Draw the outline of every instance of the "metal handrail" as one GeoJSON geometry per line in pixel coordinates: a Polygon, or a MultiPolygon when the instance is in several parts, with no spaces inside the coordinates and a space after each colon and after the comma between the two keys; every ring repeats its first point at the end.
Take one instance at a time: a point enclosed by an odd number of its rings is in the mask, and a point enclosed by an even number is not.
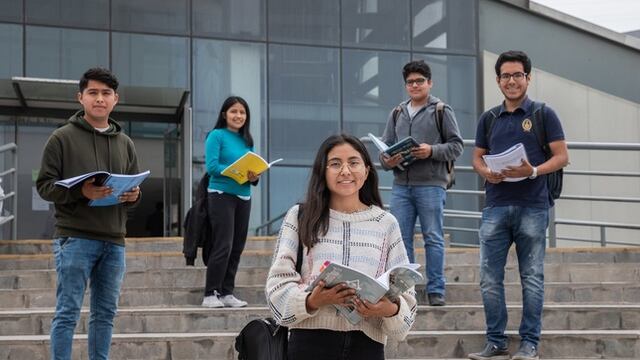
{"type": "Polygon", "coordinates": [[[8,143],[0,146],[0,154],[4,153],[11,150],[13,154],[13,167],[0,172],[0,178],[11,174],[13,177],[12,185],[16,189],[4,195],[5,196],[0,196],[0,201],[7,199],[12,198],[12,214],[7,216],[3,216],[0,213],[0,226],[12,221],[11,232],[11,239],[17,239],[18,205],[18,196],[17,192],[18,176],[17,162],[18,164],[17,150],[18,146],[14,143],[8,143]]]}
{"type": "MultiPolygon", "coordinates": [[[[606,228],[613,228],[631,230],[640,230],[640,225],[617,223],[601,221],[594,221],[563,219],[556,218],[555,208],[551,208],[549,219],[549,247],[555,247],[558,239],[591,242],[595,241],[590,239],[576,239],[556,236],[556,229],[557,225],[600,227],[600,242],[603,247],[609,244],[633,246],[638,244],[611,242],[606,241],[606,228]]],[[[574,150],[624,151],[640,151],[640,143],[616,143],[594,142],[567,142],[568,148],[574,150]]],[[[611,202],[618,203],[640,203],[640,197],[624,197],[566,194],[560,196],[559,200],[611,202]]],[[[640,178],[640,172],[614,171],[597,171],[564,169],[564,175],[621,177],[640,178]]],[[[445,209],[444,214],[445,218],[481,219],[481,211],[468,211],[449,209],[445,209]]],[[[453,194],[477,196],[482,197],[486,194],[483,190],[449,189],[446,193],[453,194]]],[[[256,235],[262,229],[267,227],[286,216],[286,211],[256,228],[256,235]]],[[[478,229],[445,226],[445,230],[477,232],[478,229]]],[[[455,167],[456,172],[474,172],[473,167],[457,165],[455,167]]],[[[463,140],[464,147],[475,147],[475,140],[463,140]]],[[[391,191],[391,186],[380,186],[380,191],[391,191]]],[[[363,142],[372,142],[368,137],[362,137],[363,142]]],[[[380,163],[375,163],[375,167],[380,167],[380,163]]]]}

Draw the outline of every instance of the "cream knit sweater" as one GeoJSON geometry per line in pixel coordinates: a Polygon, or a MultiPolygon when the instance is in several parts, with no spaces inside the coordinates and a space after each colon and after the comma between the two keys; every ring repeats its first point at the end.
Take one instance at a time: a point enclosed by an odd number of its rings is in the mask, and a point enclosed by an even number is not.
{"type": "Polygon", "coordinates": [[[289,328],[324,329],[339,331],[360,330],[375,341],[385,344],[388,337],[400,340],[405,338],[414,322],[417,310],[414,287],[400,296],[400,308],[397,315],[387,318],[368,318],[355,325],[350,324],[333,306],[325,306],[312,313],[308,313],[306,309],[307,286],[318,276],[321,265],[328,260],[353,267],[374,277],[378,277],[391,267],[408,262],[397,221],[391,214],[376,206],[372,206],[365,210],[351,214],[330,210],[329,230],[313,247],[308,255],[305,248],[300,275],[296,272],[295,267],[299,242],[298,233],[298,205],[294,205],[288,212],[283,221],[265,288],[266,297],[272,314],[278,323],[289,328]]]}

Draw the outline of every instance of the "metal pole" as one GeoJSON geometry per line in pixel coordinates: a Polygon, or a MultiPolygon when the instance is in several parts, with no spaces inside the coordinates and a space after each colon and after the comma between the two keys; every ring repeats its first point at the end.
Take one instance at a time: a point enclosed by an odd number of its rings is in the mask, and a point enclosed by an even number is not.
{"type": "Polygon", "coordinates": [[[15,190],[14,191],[14,195],[12,200],[13,206],[13,214],[12,227],[11,231],[12,233],[11,237],[13,240],[17,240],[17,233],[18,211],[18,163],[17,146],[15,146],[12,151],[13,155],[14,169],[13,178],[13,182],[12,186],[15,190]]]}
{"type": "Polygon", "coordinates": [[[556,230],[556,223],[555,206],[554,206],[550,208],[549,213],[549,248],[553,248],[557,247],[556,230]]]}
{"type": "Polygon", "coordinates": [[[600,237],[601,247],[606,247],[606,227],[604,226],[600,226],[600,237]]]}

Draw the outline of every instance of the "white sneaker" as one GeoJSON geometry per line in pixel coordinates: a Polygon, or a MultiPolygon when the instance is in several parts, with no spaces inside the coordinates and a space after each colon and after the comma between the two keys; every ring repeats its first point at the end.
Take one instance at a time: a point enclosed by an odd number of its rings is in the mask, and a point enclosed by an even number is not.
{"type": "Polygon", "coordinates": [[[226,307],[231,307],[235,308],[240,307],[244,307],[248,305],[249,304],[245,301],[237,299],[234,295],[230,294],[231,295],[220,296],[219,301],[226,307]]]}
{"type": "Polygon", "coordinates": [[[221,308],[225,306],[225,304],[219,299],[217,295],[212,295],[210,296],[205,296],[203,300],[202,305],[203,307],[214,308],[221,308]]]}

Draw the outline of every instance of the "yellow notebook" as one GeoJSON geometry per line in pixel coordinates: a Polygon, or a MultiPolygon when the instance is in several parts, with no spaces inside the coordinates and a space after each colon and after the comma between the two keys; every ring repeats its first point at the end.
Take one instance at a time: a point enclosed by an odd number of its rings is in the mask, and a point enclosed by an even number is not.
{"type": "Polygon", "coordinates": [[[221,174],[230,177],[240,184],[243,184],[248,181],[247,172],[252,171],[256,174],[260,174],[269,169],[274,164],[284,159],[280,158],[269,163],[259,155],[253,152],[247,152],[247,153],[223,170],[221,174]]]}

